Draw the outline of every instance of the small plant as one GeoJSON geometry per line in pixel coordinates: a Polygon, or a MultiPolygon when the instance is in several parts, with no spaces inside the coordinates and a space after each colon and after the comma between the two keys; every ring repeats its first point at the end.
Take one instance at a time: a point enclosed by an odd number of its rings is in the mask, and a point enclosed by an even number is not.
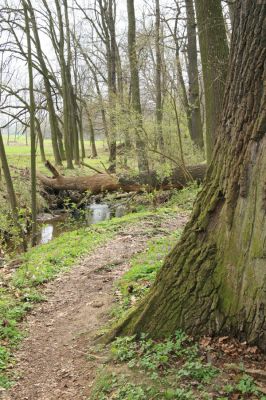
{"type": "Polygon", "coordinates": [[[0,370],[2,370],[6,369],[7,366],[10,358],[10,354],[8,350],[7,350],[2,346],[0,346],[0,370]]]}
{"type": "Polygon", "coordinates": [[[184,389],[176,388],[178,389],[167,389],[164,393],[164,399],[167,400],[194,400],[195,398],[192,391],[184,389]]]}
{"type": "MultiPolygon", "coordinates": [[[[195,354],[194,346],[191,347],[191,352],[189,345],[188,347],[184,345],[185,342],[189,343],[188,337],[182,331],[177,331],[175,335],[163,341],[157,342],[149,338],[143,333],[137,342],[135,336],[121,338],[117,338],[112,348],[112,352],[115,356],[116,359],[122,362],[127,362],[130,368],[139,368],[148,372],[151,378],[157,379],[158,374],[163,375],[172,368],[172,366],[176,361],[178,359],[189,354],[188,358],[195,354]]],[[[209,365],[204,372],[206,376],[209,369],[209,365]]],[[[192,373],[194,371],[186,373],[192,373]]]]}
{"type": "Polygon", "coordinates": [[[245,374],[240,380],[236,387],[238,391],[239,391],[243,394],[253,394],[257,395],[258,394],[258,390],[256,384],[255,386],[254,380],[253,378],[246,374],[245,374]]]}
{"type": "Polygon", "coordinates": [[[223,391],[227,394],[229,394],[233,392],[234,390],[234,386],[229,384],[227,384],[226,386],[225,384],[223,391]]]}
{"type": "Polygon", "coordinates": [[[118,360],[123,362],[131,360],[136,357],[137,353],[136,351],[137,345],[135,341],[135,336],[130,336],[132,337],[121,337],[117,338],[114,345],[113,345],[111,350],[112,352],[118,360]]]}
{"type": "Polygon", "coordinates": [[[187,377],[198,380],[198,381],[206,383],[210,382],[218,373],[218,369],[214,367],[209,364],[203,364],[201,361],[197,360],[195,361],[190,361],[186,362],[182,369],[181,368],[178,372],[178,377],[187,377]]]}
{"type": "Polygon", "coordinates": [[[140,386],[135,385],[131,383],[127,383],[118,389],[115,395],[112,396],[113,399],[118,400],[147,400],[147,398],[144,389],[140,386]]]}
{"type": "Polygon", "coordinates": [[[114,385],[116,385],[116,378],[114,374],[103,373],[105,372],[101,370],[99,372],[99,377],[98,377],[95,385],[92,391],[91,398],[91,400],[106,400],[111,392],[114,385]]]}

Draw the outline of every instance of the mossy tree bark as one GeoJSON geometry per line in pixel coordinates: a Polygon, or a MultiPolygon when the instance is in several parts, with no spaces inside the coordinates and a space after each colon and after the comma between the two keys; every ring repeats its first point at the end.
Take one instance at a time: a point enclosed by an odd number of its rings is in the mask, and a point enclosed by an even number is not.
{"type": "Polygon", "coordinates": [[[206,115],[206,150],[208,163],[210,163],[214,146],[215,145],[217,128],[219,124],[222,108],[222,104],[227,73],[228,65],[228,46],[224,20],[222,11],[221,0],[196,0],[195,3],[199,37],[200,50],[202,65],[206,115]]]}
{"type": "Polygon", "coordinates": [[[236,4],[235,22],[232,37],[232,48],[221,123],[217,132],[218,136],[213,159],[207,173],[203,188],[196,201],[192,217],[185,229],[180,241],[167,257],[154,285],[145,299],[127,319],[116,328],[114,335],[147,332],[156,337],[170,334],[180,328],[193,335],[210,334],[229,334],[256,344],[266,351],[266,254],[265,250],[266,232],[266,88],[263,82],[266,73],[265,64],[265,28],[266,5],[252,0],[239,0],[236,4]]]}

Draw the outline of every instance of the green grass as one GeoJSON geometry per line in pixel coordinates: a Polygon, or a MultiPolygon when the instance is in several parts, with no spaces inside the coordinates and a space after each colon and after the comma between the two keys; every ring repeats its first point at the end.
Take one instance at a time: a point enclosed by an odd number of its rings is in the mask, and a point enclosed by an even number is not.
{"type": "Polygon", "coordinates": [[[131,264],[130,268],[119,280],[116,285],[116,288],[121,294],[119,301],[111,310],[111,315],[116,320],[123,318],[124,314],[129,311],[136,301],[141,299],[148,291],[163,263],[165,257],[176,244],[183,230],[179,229],[171,234],[161,233],[167,236],[163,236],[151,239],[147,242],[147,249],[143,252],[138,254],[132,258],[130,264],[131,264]]]}
{"type": "Polygon", "coordinates": [[[144,253],[139,254],[134,257],[131,261],[131,267],[128,272],[124,274],[119,283],[119,285],[124,293],[129,284],[134,284],[142,281],[146,281],[153,282],[155,278],[158,271],[163,263],[165,256],[170,252],[173,247],[177,242],[183,230],[179,229],[171,234],[166,234],[166,237],[153,238],[148,242],[148,246],[144,253]]]}
{"type": "MultiPolygon", "coordinates": [[[[9,145],[5,145],[5,148],[9,165],[17,168],[30,168],[30,142],[26,146],[24,138],[19,137],[16,142],[13,142],[9,145]]],[[[108,160],[108,154],[105,150],[107,145],[102,141],[97,141],[96,143],[99,154],[99,157],[96,159],[91,159],[87,158],[83,160],[96,168],[103,170],[101,163],[101,161],[107,164],[108,160]]],[[[74,171],[65,169],[67,163],[63,162],[64,166],[61,170],[66,174],[72,175],[79,174],[92,174],[92,171],[85,167],[76,168],[74,171]]],[[[45,149],[46,158],[53,163],[54,156],[53,158],[52,144],[50,139],[45,139],[44,143],[45,149]]],[[[39,148],[37,150],[36,158],[37,170],[44,173],[49,173],[43,164],[41,160],[39,148]]],[[[90,152],[90,144],[87,139],[85,142],[85,147],[88,155],[90,152]]]]}
{"type": "Polygon", "coordinates": [[[201,188],[201,186],[200,186],[195,183],[188,186],[181,190],[175,190],[169,202],[168,203],[168,207],[173,207],[173,206],[181,208],[182,210],[191,211],[196,197],[201,188]]]}

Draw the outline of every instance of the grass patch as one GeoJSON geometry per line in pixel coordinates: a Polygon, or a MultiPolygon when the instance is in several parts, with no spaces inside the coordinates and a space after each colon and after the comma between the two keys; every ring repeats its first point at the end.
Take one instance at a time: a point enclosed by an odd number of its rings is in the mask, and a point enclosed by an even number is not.
{"type": "Polygon", "coordinates": [[[134,256],[131,260],[131,267],[119,280],[116,285],[116,291],[119,295],[118,298],[118,302],[111,310],[111,315],[115,321],[123,317],[128,310],[149,291],[150,287],[154,281],[158,272],[163,264],[165,257],[176,244],[183,230],[179,229],[171,234],[164,234],[165,236],[149,239],[146,250],[134,256]]]}
{"type": "Polygon", "coordinates": [[[191,211],[192,209],[197,195],[201,189],[201,185],[199,185],[195,183],[192,184],[186,187],[181,190],[175,190],[169,202],[168,201],[168,206],[171,207],[176,206],[182,209],[182,210],[191,211]]]}
{"type": "Polygon", "coordinates": [[[171,250],[177,242],[180,237],[182,231],[183,230],[179,229],[171,234],[164,237],[154,238],[149,241],[147,249],[143,253],[139,254],[132,258],[131,263],[131,267],[129,271],[125,273],[119,282],[119,286],[124,294],[130,284],[137,285],[147,281],[149,282],[153,282],[155,278],[157,273],[162,265],[165,257],[171,250]]]}

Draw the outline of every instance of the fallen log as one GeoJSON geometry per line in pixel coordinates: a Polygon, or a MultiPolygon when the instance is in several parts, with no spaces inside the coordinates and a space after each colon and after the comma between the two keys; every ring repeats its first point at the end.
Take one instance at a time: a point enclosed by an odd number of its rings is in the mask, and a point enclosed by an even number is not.
{"type": "Polygon", "coordinates": [[[54,176],[52,178],[44,176],[43,174],[37,173],[37,177],[44,187],[55,190],[75,190],[80,192],[89,191],[93,194],[97,194],[103,192],[109,192],[121,190],[125,192],[140,191],[156,189],[168,190],[174,188],[181,189],[193,180],[199,182],[203,181],[206,171],[206,165],[202,164],[186,167],[186,169],[178,167],[174,169],[169,177],[165,177],[163,180],[159,178],[155,171],[153,171],[147,175],[139,175],[134,177],[122,176],[106,173],[99,173],[89,176],[78,176],[66,177],[60,174],[52,164],[46,161],[46,166],[54,176]]]}

